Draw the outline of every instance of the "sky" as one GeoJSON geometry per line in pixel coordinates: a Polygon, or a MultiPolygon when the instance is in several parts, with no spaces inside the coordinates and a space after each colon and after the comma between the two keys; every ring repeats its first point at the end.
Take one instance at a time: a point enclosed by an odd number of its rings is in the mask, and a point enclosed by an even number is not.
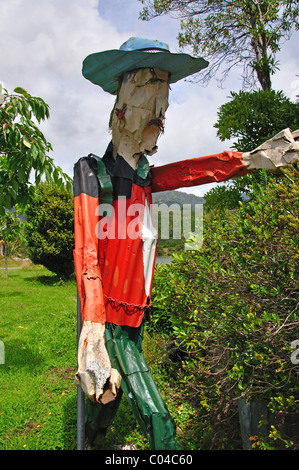
{"type": "MultiPolygon", "coordinates": [[[[53,150],[50,155],[65,172],[72,176],[74,165],[79,158],[92,153],[102,156],[111,139],[108,127],[110,113],[114,103],[114,97],[84,78],[81,72],[83,59],[91,53],[112,49],[119,49],[120,45],[133,35],[159,40],[168,43],[172,52],[178,52],[177,34],[180,28],[179,21],[168,17],[162,17],[146,22],[138,19],[142,4],[137,0],[0,0],[1,33],[0,38],[1,63],[0,68],[0,83],[11,93],[16,86],[24,87],[30,94],[43,98],[50,107],[50,118],[40,126],[47,140],[51,142],[53,150]]],[[[226,102],[231,91],[240,91],[242,83],[235,70],[220,89],[215,79],[206,87],[184,80],[172,85],[170,95],[170,105],[166,115],[165,132],[158,142],[159,152],[150,158],[150,164],[160,165],[190,158],[208,155],[230,149],[231,142],[220,142],[213,126],[217,120],[217,112],[220,106],[226,102]]],[[[280,69],[272,79],[273,88],[284,92],[290,99],[295,100],[299,92],[299,64],[298,47],[299,31],[282,47],[279,55],[280,69]]],[[[183,190],[201,196],[215,185],[205,185],[183,190]]]]}

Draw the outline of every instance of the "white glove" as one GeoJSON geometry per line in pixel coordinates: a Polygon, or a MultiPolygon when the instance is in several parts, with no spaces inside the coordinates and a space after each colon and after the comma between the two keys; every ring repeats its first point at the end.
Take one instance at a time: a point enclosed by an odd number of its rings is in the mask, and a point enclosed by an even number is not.
{"type": "Polygon", "coordinates": [[[293,133],[287,127],[272,138],[268,140],[251,152],[246,152],[242,154],[242,159],[244,166],[248,169],[265,169],[275,173],[280,173],[279,168],[288,166],[299,158],[299,144],[296,140],[299,136],[299,129],[293,133]]]}
{"type": "Polygon", "coordinates": [[[111,363],[105,345],[104,335],[105,327],[103,324],[89,321],[84,321],[79,339],[78,350],[78,370],[75,376],[75,383],[80,386],[89,399],[93,401],[100,401],[105,404],[114,399],[120,384],[120,376],[117,370],[111,368],[111,363]],[[104,393],[104,387],[107,382],[109,378],[109,387],[104,393]]]}

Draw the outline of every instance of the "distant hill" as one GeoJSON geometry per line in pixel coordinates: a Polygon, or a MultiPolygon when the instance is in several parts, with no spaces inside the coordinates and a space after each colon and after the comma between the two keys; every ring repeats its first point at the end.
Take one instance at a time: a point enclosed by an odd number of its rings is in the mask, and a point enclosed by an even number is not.
{"type": "MultiPolygon", "coordinates": [[[[153,199],[153,203],[158,205],[163,204],[170,206],[173,204],[178,204],[182,206],[184,204],[190,204],[193,209],[196,204],[204,204],[206,199],[194,195],[175,190],[172,191],[168,191],[156,193],[152,193],[153,199]]],[[[160,218],[158,221],[158,228],[159,238],[157,249],[157,255],[160,257],[171,256],[175,253],[184,250],[185,239],[183,235],[178,239],[173,238],[172,231],[172,212],[169,216],[170,224],[170,231],[169,238],[165,239],[160,237],[160,218]]]]}
{"type": "Polygon", "coordinates": [[[192,204],[190,205],[199,204],[204,204],[205,200],[204,198],[200,197],[190,194],[175,190],[171,191],[166,191],[152,194],[153,199],[153,203],[158,204],[165,204],[169,205],[174,204],[181,204],[179,205],[188,204],[192,204]]]}

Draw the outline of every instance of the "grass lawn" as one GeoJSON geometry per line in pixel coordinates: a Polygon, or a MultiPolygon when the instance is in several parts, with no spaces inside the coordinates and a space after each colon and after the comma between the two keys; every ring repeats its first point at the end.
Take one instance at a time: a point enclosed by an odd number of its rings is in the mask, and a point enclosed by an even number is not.
{"type": "MultiPolygon", "coordinates": [[[[4,364],[0,364],[0,450],[72,450],[76,448],[76,387],[74,383],[74,375],[76,371],[77,340],[76,325],[76,285],[74,281],[62,283],[57,280],[56,276],[41,266],[33,266],[29,263],[11,262],[7,278],[5,278],[4,261],[0,259],[0,318],[0,340],[4,346],[4,364]]],[[[171,384],[158,364],[160,353],[158,341],[145,334],[144,345],[145,355],[152,369],[153,376],[171,412],[180,428],[184,428],[192,411],[180,402],[176,403],[176,398],[171,384]]],[[[111,446],[123,444],[134,444],[139,450],[148,449],[148,444],[139,429],[134,416],[125,398],[123,398],[117,415],[107,435],[107,444],[111,446]]]]}
{"type": "Polygon", "coordinates": [[[73,381],[76,365],[76,288],[73,282],[59,284],[55,276],[42,267],[15,269],[9,269],[9,277],[5,278],[3,269],[0,270],[0,339],[4,344],[5,360],[0,366],[0,449],[73,449],[76,445],[76,390],[73,381]]]}

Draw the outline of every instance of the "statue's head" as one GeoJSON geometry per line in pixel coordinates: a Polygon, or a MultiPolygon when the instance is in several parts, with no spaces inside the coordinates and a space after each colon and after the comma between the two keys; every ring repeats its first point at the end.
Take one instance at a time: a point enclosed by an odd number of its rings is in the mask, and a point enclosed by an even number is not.
{"type": "Polygon", "coordinates": [[[112,132],[112,140],[115,147],[125,149],[129,144],[131,152],[151,154],[155,152],[157,139],[163,130],[165,114],[168,104],[169,85],[179,80],[195,73],[208,66],[208,62],[201,58],[195,58],[187,54],[177,53],[171,53],[167,44],[154,40],[139,38],[130,38],[117,50],[112,50],[95,53],[87,56],[83,63],[83,76],[101,87],[106,91],[117,96],[110,121],[112,132]]]}
{"type": "Polygon", "coordinates": [[[152,155],[157,149],[156,143],[159,136],[164,130],[164,126],[165,114],[168,107],[169,85],[169,73],[161,70],[150,68],[138,69],[124,74],[112,113],[111,112],[110,125],[112,132],[112,137],[113,145],[118,149],[118,153],[122,154],[121,149],[123,150],[124,146],[129,147],[132,154],[143,154],[152,155]]]}

